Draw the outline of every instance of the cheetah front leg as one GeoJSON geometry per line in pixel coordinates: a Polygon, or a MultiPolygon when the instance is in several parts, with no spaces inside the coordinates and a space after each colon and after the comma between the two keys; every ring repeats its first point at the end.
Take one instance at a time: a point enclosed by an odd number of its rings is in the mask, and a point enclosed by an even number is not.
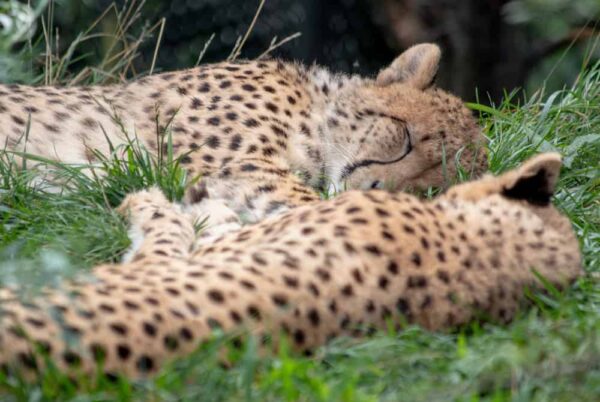
{"type": "Polygon", "coordinates": [[[201,233],[198,239],[197,245],[202,246],[213,242],[224,234],[238,230],[245,224],[256,223],[268,217],[278,215],[298,206],[308,204],[319,200],[318,194],[310,187],[303,183],[299,177],[289,170],[271,161],[259,158],[244,158],[228,164],[219,171],[215,172],[210,176],[205,177],[199,185],[191,188],[187,191],[185,202],[188,206],[188,211],[200,221],[206,222],[206,227],[201,233]]]}
{"type": "MultiPolygon", "coordinates": [[[[213,243],[226,234],[240,230],[244,224],[251,224],[261,221],[266,218],[278,215],[298,206],[318,200],[317,196],[305,196],[310,191],[296,185],[292,191],[286,191],[292,187],[281,184],[287,184],[286,179],[252,182],[236,179],[227,181],[218,181],[214,186],[208,185],[208,193],[215,194],[216,198],[209,194],[199,202],[187,200],[186,211],[195,217],[195,221],[202,223],[202,229],[197,238],[196,247],[201,247],[213,243]],[[298,190],[303,191],[299,198],[298,190]]],[[[211,180],[206,181],[216,183],[211,180]]]]}
{"type": "Polygon", "coordinates": [[[194,246],[195,236],[194,224],[190,216],[180,205],[169,202],[158,188],[152,188],[127,195],[116,211],[129,219],[129,236],[131,240],[131,246],[123,257],[123,263],[141,259],[150,256],[182,259],[188,257],[194,246]]]}
{"type": "Polygon", "coordinates": [[[236,231],[242,227],[242,222],[237,213],[227,206],[227,201],[223,199],[216,199],[206,198],[200,202],[186,206],[186,210],[191,216],[194,222],[198,223],[200,227],[198,235],[196,238],[195,247],[201,247],[212,243],[225,234],[236,231]]]}
{"type": "MultiPolygon", "coordinates": [[[[287,168],[275,164],[271,161],[258,158],[246,158],[229,164],[219,172],[205,178],[199,188],[190,189],[186,201],[191,204],[207,199],[220,200],[212,205],[217,209],[226,207],[232,210],[237,217],[240,224],[255,223],[269,217],[278,215],[298,206],[304,205],[320,200],[319,196],[314,189],[306,185],[300,178],[287,168]]],[[[205,208],[208,212],[211,208],[205,208]]],[[[220,219],[218,223],[224,223],[220,219]]]]}

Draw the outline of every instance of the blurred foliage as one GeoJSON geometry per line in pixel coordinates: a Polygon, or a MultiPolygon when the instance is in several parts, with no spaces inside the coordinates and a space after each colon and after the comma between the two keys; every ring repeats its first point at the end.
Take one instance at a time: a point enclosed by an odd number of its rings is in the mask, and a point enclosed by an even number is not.
{"type": "MultiPolygon", "coordinates": [[[[369,18],[369,2],[364,0],[267,0],[242,56],[252,58],[262,53],[269,45],[274,37],[284,38],[299,31],[303,36],[273,53],[278,56],[302,60],[307,63],[315,62],[328,65],[335,69],[348,72],[367,73],[375,71],[394,55],[386,45],[376,26],[369,18]]],[[[171,67],[190,64],[211,34],[217,34],[206,54],[206,61],[222,60],[227,56],[239,36],[244,34],[261,1],[217,0],[175,0],[171,1],[149,0],[157,9],[162,8],[168,23],[165,33],[163,54],[159,64],[171,67]]]]}
{"type": "MultiPolygon", "coordinates": [[[[303,36],[274,51],[276,56],[329,65],[336,70],[361,73],[372,73],[394,56],[393,52],[388,48],[373,22],[364,17],[369,14],[369,2],[364,0],[337,0],[325,2],[318,0],[267,0],[242,54],[241,58],[253,58],[263,53],[276,37],[278,41],[300,32],[303,36]]],[[[60,43],[63,48],[69,46],[79,33],[88,29],[92,22],[113,3],[119,8],[133,8],[132,3],[141,5],[143,17],[138,23],[138,30],[145,23],[158,21],[164,17],[166,22],[156,65],[159,70],[170,70],[194,65],[209,40],[210,44],[202,61],[213,62],[227,58],[239,37],[245,34],[261,1],[226,0],[54,0],[55,8],[53,23],[60,31],[60,43]]],[[[100,58],[106,47],[106,41],[99,40],[80,47],[78,55],[85,56],[75,67],[82,68],[100,58]]],[[[137,62],[140,71],[147,70],[152,63],[157,34],[151,41],[147,41],[137,62]]],[[[97,30],[111,30],[111,18],[106,18],[97,30]]],[[[129,32],[136,35],[135,29],[129,32]]]]}
{"type": "Polygon", "coordinates": [[[26,67],[33,53],[31,41],[36,33],[38,24],[38,18],[44,10],[48,0],[41,0],[34,2],[23,3],[16,0],[4,0],[0,2],[0,82],[11,82],[28,78],[27,71],[31,70],[26,67]]]}
{"type": "Polygon", "coordinates": [[[545,40],[549,49],[555,48],[553,52],[548,52],[529,75],[526,87],[529,94],[544,84],[548,90],[558,90],[570,84],[574,77],[581,72],[582,65],[586,60],[600,58],[600,49],[597,42],[598,35],[597,30],[600,26],[600,0],[514,0],[507,3],[504,7],[504,17],[507,22],[529,32],[530,36],[545,40]],[[560,51],[560,43],[566,48],[570,47],[568,57],[565,57],[564,51],[560,51]],[[592,41],[585,41],[591,37],[592,41]]]}
{"type": "Polygon", "coordinates": [[[14,0],[0,2],[0,46],[3,50],[8,48],[14,44],[22,41],[31,39],[35,31],[36,25],[36,21],[40,11],[44,8],[46,1],[41,2],[35,10],[28,5],[14,0]]]}
{"type": "MultiPolygon", "coordinates": [[[[41,53],[45,46],[40,23],[35,20],[47,3],[54,3],[54,11],[49,18],[45,18],[54,53],[66,53],[75,41],[78,45],[71,55],[67,67],[72,76],[89,66],[101,65],[108,52],[117,53],[110,33],[117,31],[121,22],[118,14],[131,9],[138,17],[126,32],[129,43],[141,37],[145,39],[129,57],[135,61],[125,76],[112,77],[113,81],[149,71],[171,70],[195,65],[202,53],[204,62],[220,61],[228,57],[239,38],[245,34],[260,4],[258,0],[0,0],[0,82],[30,81],[44,73],[44,64],[31,62],[32,55],[41,53]],[[164,30],[149,30],[150,25],[165,19],[164,30]],[[97,18],[112,5],[116,6],[96,26],[97,18]],[[95,40],[77,41],[83,31],[95,40]],[[161,42],[159,52],[155,54],[157,42],[161,42]],[[37,47],[30,42],[38,38],[37,47]]],[[[253,58],[263,53],[275,39],[280,40],[299,32],[302,36],[271,52],[274,56],[327,65],[335,70],[372,75],[395,56],[399,49],[393,49],[374,17],[373,11],[382,4],[377,0],[266,0],[253,30],[241,54],[241,58],[253,58]]],[[[525,33],[524,47],[530,46],[533,54],[538,55],[533,45],[557,42],[570,38],[577,29],[586,26],[591,27],[600,20],[600,0],[513,0],[501,2],[503,24],[525,33]]],[[[579,44],[564,60],[561,52],[569,46],[568,42],[552,52],[542,53],[533,70],[524,70],[530,82],[528,88],[535,88],[544,83],[551,89],[557,89],[572,81],[580,71],[583,58],[591,52],[579,44]],[[553,79],[545,82],[551,72],[553,79]]],[[[451,0],[390,0],[400,3],[426,6],[430,13],[451,7],[451,0]]],[[[458,36],[449,41],[473,42],[473,38],[462,37],[466,32],[454,26],[457,31],[443,34],[458,36]]],[[[468,15],[450,24],[479,21],[477,16],[468,15]]],[[[477,85],[485,92],[491,90],[480,82],[472,82],[473,94],[477,85]]],[[[498,87],[521,85],[524,81],[499,83],[498,87]]],[[[425,13],[414,17],[426,20],[434,17],[425,13]]],[[[477,61],[478,69],[485,69],[486,63],[477,61]]],[[[475,0],[471,10],[479,10],[475,0]]],[[[513,69],[524,68],[516,62],[513,69]]],[[[490,51],[502,52],[495,46],[490,51]]],[[[467,63],[476,63],[468,58],[467,63]]]]}
{"type": "Polygon", "coordinates": [[[516,25],[524,25],[535,32],[538,36],[549,39],[558,40],[570,34],[574,26],[582,26],[594,21],[600,17],[600,0],[514,0],[509,2],[504,6],[505,18],[508,23],[516,25]]]}
{"type": "Polygon", "coordinates": [[[574,78],[596,60],[600,59],[600,40],[595,40],[588,44],[573,47],[568,50],[568,54],[564,52],[560,52],[549,55],[539,62],[535,69],[530,72],[524,87],[527,93],[532,94],[538,90],[542,86],[546,88],[549,92],[561,90],[573,83],[574,78]]]}

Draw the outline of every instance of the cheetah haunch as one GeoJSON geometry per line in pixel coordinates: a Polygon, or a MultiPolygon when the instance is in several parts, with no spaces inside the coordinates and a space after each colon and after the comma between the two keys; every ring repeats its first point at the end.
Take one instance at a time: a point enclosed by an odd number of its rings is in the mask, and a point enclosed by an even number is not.
{"type": "Polygon", "coordinates": [[[558,154],[542,154],[500,177],[491,177],[453,187],[444,196],[425,202],[406,194],[392,194],[378,190],[346,192],[335,199],[301,207],[219,238],[214,244],[194,250],[193,213],[182,212],[181,207],[169,203],[157,189],[129,195],[120,208],[144,237],[130,264],[97,266],[92,272],[98,281],[66,284],[63,291],[47,290],[42,297],[25,304],[5,295],[0,324],[0,361],[4,367],[17,366],[33,372],[42,367],[43,360],[31,351],[42,349],[59,367],[69,371],[89,373],[96,369],[94,356],[103,355],[103,369],[109,374],[122,373],[136,378],[155,372],[165,361],[192,351],[218,328],[226,332],[246,328],[256,335],[271,334],[276,345],[279,333],[288,334],[297,350],[310,350],[339,335],[352,335],[364,328],[386,328],[386,323],[415,323],[434,331],[461,325],[482,317],[503,322],[511,320],[523,300],[524,288],[541,288],[536,271],[557,287],[564,287],[582,274],[578,243],[568,220],[560,214],[550,202],[561,164],[558,154]]]}
{"type": "Polygon", "coordinates": [[[0,85],[0,146],[68,163],[83,164],[94,162],[93,149],[109,155],[109,141],[116,147],[135,135],[146,148],[155,154],[159,154],[158,134],[170,129],[175,153],[192,176],[201,175],[212,199],[224,199],[227,206],[253,222],[276,212],[318,200],[317,190],[367,189],[374,187],[424,188],[445,184],[445,175],[453,176],[458,158],[465,169],[480,172],[485,169],[483,138],[473,116],[460,100],[432,86],[440,58],[440,48],[431,44],[422,44],[405,51],[375,79],[334,74],[318,66],[307,67],[279,61],[248,61],[201,66],[197,68],[145,77],[127,84],[102,87],[32,87],[17,85],[0,85]],[[28,126],[27,142],[23,138],[28,126]]]}

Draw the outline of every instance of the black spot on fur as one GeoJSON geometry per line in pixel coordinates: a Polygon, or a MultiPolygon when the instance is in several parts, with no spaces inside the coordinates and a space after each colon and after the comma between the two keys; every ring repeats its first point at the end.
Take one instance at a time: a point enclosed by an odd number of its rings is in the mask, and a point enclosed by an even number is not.
{"type": "Polygon", "coordinates": [[[216,136],[212,135],[214,136],[211,136],[207,139],[206,144],[209,147],[213,149],[217,149],[220,145],[220,139],[216,136]]]}
{"type": "Polygon", "coordinates": [[[122,361],[128,360],[131,355],[131,350],[129,346],[125,344],[118,344],[116,349],[117,355],[122,361]]]}
{"type": "Polygon", "coordinates": [[[146,355],[141,355],[136,362],[136,366],[139,371],[143,373],[151,372],[154,368],[154,362],[152,358],[146,355]]]}
{"type": "Polygon", "coordinates": [[[202,101],[198,98],[194,97],[192,100],[191,107],[194,111],[195,110],[199,109],[203,105],[202,101]]]}
{"type": "Polygon", "coordinates": [[[144,331],[144,333],[150,337],[152,337],[156,336],[157,330],[153,323],[145,322],[142,325],[142,327],[144,331]]]}
{"type": "Polygon", "coordinates": [[[249,118],[243,122],[246,127],[253,128],[258,127],[260,124],[256,119],[252,118],[249,118]]]}
{"type": "Polygon", "coordinates": [[[253,164],[249,163],[248,163],[241,166],[241,171],[246,172],[252,172],[258,170],[258,167],[253,164]]]}
{"type": "Polygon", "coordinates": [[[254,85],[250,84],[243,84],[242,87],[242,89],[249,92],[253,92],[256,91],[256,87],[254,85]]]}
{"type": "Polygon", "coordinates": [[[166,349],[172,351],[173,351],[177,350],[179,346],[179,342],[177,338],[171,335],[168,335],[163,338],[163,343],[166,349]]]}
{"type": "Polygon", "coordinates": [[[208,292],[208,295],[209,299],[215,303],[220,304],[224,302],[224,297],[223,293],[220,290],[212,289],[208,292]]]}
{"type": "Polygon", "coordinates": [[[220,124],[220,118],[216,116],[214,116],[207,119],[207,123],[210,125],[215,126],[219,126],[220,124]]]}

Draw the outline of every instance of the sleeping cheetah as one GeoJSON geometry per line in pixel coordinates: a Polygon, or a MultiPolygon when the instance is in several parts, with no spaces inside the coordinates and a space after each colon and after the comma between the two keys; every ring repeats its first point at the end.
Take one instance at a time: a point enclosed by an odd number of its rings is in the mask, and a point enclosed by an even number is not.
{"type": "MultiPolygon", "coordinates": [[[[458,159],[465,169],[480,172],[485,169],[485,155],[482,149],[483,138],[474,118],[460,100],[432,86],[440,58],[440,49],[434,44],[421,44],[406,51],[374,79],[334,74],[318,66],[307,67],[279,61],[244,61],[203,66],[197,68],[145,77],[127,84],[102,87],[30,87],[19,85],[0,85],[0,146],[68,163],[83,164],[94,162],[93,148],[109,155],[109,141],[116,146],[135,136],[148,149],[156,155],[161,152],[159,138],[169,131],[172,136],[174,151],[191,176],[201,175],[210,199],[224,199],[225,205],[252,222],[279,211],[318,200],[318,190],[336,192],[345,189],[365,189],[375,187],[424,188],[443,184],[456,170],[455,163],[458,159]]],[[[198,201],[193,188],[188,199],[198,201]]]]}
{"type": "Polygon", "coordinates": [[[220,238],[212,244],[193,251],[194,233],[192,222],[195,214],[168,202],[158,190],[143,191],[127,197],[119,209],[145,237],[131,264],[97,266],[93,271],[94,281],[70,283],[62,291],[46,290],[40,298],[24,304],[4,290],[0,326],[0,361],[5,369],[16,366],[33,374],[45,361],[32,350],[46,353],[58,366],[70,372],[91,373],[99,356],[105,373],[143,377],[156,371],[165,361],[191,352],[217,328],[227,332],[242,328],[277,345],[280,334],[286,334],[299,351],[309,351],[338,335],[358,335],[363,330],[415,323],[432,330],[450,328],[483,317],[501,322],[511,320],[523,299],[523,288],[540,288],[534,269],[558,288],[569,284],[582,274],[578,243],[569,222],[550,202],[561,164],[558,154],[542,154],[506,174],[452,187],[445,195],[427,202],[406,194],[377,191],[349,191],[333,199],[302,206],[220,238]]]}

